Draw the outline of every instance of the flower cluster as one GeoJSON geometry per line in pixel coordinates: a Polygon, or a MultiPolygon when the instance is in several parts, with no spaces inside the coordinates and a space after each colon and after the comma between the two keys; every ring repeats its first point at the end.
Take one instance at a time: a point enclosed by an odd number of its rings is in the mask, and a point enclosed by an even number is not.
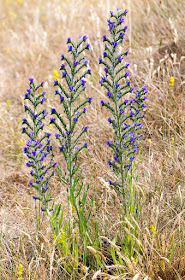
{"type": "Polygon", "coordinates": [[[88,126],[84,127],[80,132],[77,126],[82,115],[86,114],[86,105],[92,103],[92,97],[89,97],[80,103],[81,104],[75,102],[78,101],[80,95],[85,91],[86,87],[86,76],[91,74],[91,69],[88,68],[88,62],[84,55],[82,51],[89,50],[90,46],[87,42],[87,36],[80,36],[76,45],[69,36],[67,40],[68,48],[68,52],[71,54],[72,58],[71,60],[66,56],[62,54],[61,59],[62,63],[60,69],[61,73],[61,78],[64,82],[65,86],[56,79],[54,81],[54,86],[58,88],[55,91],[55,95],[59,95],[60,102],[64,110],[64,114],[61,114],[54,108],[51,109],[51,115],[55,115],[50,119],[50,123],[55,125],[58,131],[55,136],[59,143],[59,149],[63,154],[65,159],[68,172],[68,175],[65,179],[63,176],[63,182],[64,182],[71,187],[72,185],[72,178],[77,170],[79,166],[76,166],[77,157],[80,151],[88,146],[87,143],[82,144],[84,145],[78,146],[79,140],[84,133],[88,131],[88,126]]]}
{"type": "Polygon", "coordinates": [[[121,26],[128,11],[127,10],[123,11],[118,9],[116,14],[110,11],[110,17],[108,20],[109,31],[111,35],[111,40],[105,34],[102,39],[105,43],[105,50],[103,54],[103,58],[99,58],[99,64],[103,64],[105,68],[104,67],[105,76],[102,76],[99,82],[107,91],[106,95],[110,101],[108,102],[101,100],[101,105],[110,111],[112,116],[108,118],[108,122],[112,125],[115,134],[114,141],[107,141],[107,145],[113,150],[113,160],[108,160],[108,164],[110,165],[117,176],[117,182],[108,181],[113,186],[121,193],[125,196],[125,188],[124,183],[126,179],[128,170],[130,170],[135,157],[135,155],[138,150],[138,141],[143,135],[139,132],[143,126],[140,120],[144,117],[143,110],[146,106],[144,102],[146,99],[147,87],[145,86],[139,89],[132,87],[128,78],[130,73],[127,71],[129,64],[125,62],[125,57],[129,54],[129,50],[119,53],[118,52],[118,47],[123,42],[128,26],[122,27],[121,26]]]}
{"type": "Polygon", "coordinates": [[[29,185],[37,190],[38,196],[33,196],[33,199],[42,201],[42,206],[41,210],[45,211],[48,207],[48,202],[52,199],[45,193],[48,189],[48,184],[49,180],[54,173],[54,169],[49,175],[48,171],[52,168],[56,166],[56,163],[53,163],[53,158],[52,147],[50,143],[50,133],[39,133],[43,131],[44,125],[43,121],[47,114],[46,108],[40,111],[36,110],[39,104],[44,104],[46,91],[36,95],[37,90],[43,86],[44,82],[36,86],[33,79],[31,77],[29,84],[29,88],[25,94],[25,99],[29,100],[32,106],[29,107],[25,105],[24,107],[29,116],[29,120],[23,117],[22,124],[28,127],[23,127],[22,132],[26,134],[29,138],[25,147],[24,152],[28,158],[27,166],[31,168],[30,174],[32,175],[33,179],[29,184],[29,185]],[[51,159],[47,165],[45,164],[47,156],[50,155],[51,159]]]}

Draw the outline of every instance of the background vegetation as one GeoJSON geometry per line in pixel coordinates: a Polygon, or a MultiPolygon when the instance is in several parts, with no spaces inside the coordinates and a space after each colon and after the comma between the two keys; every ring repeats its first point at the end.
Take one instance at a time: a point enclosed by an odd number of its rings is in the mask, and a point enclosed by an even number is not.
{"type": "MultiPolygon", "coordinates": [[[[134,279],[185,279],[185,171],[184,167],[185,157],[185,103],[184,99],[185,75],[185,33],[184,29],[185,11],[183,0],[130,0],[125,1],[83,0],[0,0],[0,121],[0,279],[134,279]],[[93,104],[89,108],[82,125],[89,125],[89,134],[85,137],[90,146],[80,154],[84,184],[90,186],[88,200],[89,206],[94,198],[93,214],[90,224],[93,236],[94,225],[93,218],[98,222],[103,249],[97,254],[96,249],[89,248],[89,253],[94,259],[94,266],[90,267],[78,258],[78,265],[73,271],[67,270],[65,264],[72,263],[75,259],[58,255],[52,240],[52,233],[48,222],[45,218],[39,236],[36,228],[34,202],[32,198],[33,191],[27,187],[30,179],[23,152],[25,138],[21,134],[21,120],[25,116],[23,112],[24,94],[29,76],[41,81],[46,81],[45,88],[47,96],[46,108],[57,107],[53,84],[53,70],[60,69],[60,55],[66,52],[66,37],[75,39],[84,34],[88,35],[91,46],[91,52],[88,58],[94,74],[88,83],[87,94],[93,97],[93,104]],[[98,82],[102,71],[97,62],[103,51],[102,35],[108,34],[106,20],[111,9],[115,11],[117,7],[129,10],[126,23],[129,27],[123,50],[131,49],[131,53],[127,59],[130,66],[132,84],[136,86],[147,84],[149,92],[143,133],[144,137],[140,143],[140,152],[135,162],[139,164],[133,180],[133,185],[140,199],[141,212],[138,222],[131,216],[127,223],[123,221],[119,211],[119,199],[107,183],[112,174],[107,162],[111,155],[111,151],[105,144],[112,136],[112,130],[107,121],[108,115],[106,111],[101,109],[100,101],[104,94],[98,82]],[[129,237],[139,247],[136,258],[123,251],[124,246],[133,246],[132,242],[128,244],[120,244],[123,235],[129,237]],[[102,259],[106,261],[102,270],[102,259]]],[[[65,222],[69,217],[66,189],[54,175],[52,179],[52,194],[62,206],[65,222]]],[[[57,155],[56,160],[61,167],[63,163],[61,155],[57,155]]],[[[54,134],[54,129],[49,125],[48,129],[54,134]]],[[[79,247],[79,254],[84,250],[79,247]]],[[[54,144],[57,152],[57,143],[54,144]]]]}

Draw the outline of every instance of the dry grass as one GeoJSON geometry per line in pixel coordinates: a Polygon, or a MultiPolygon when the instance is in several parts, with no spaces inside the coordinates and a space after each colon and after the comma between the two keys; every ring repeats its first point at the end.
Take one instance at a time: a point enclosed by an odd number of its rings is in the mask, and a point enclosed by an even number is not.
{"type": "MultiPolygon", "coordinates": [[[[184,99],[185,77],[185,51],[184,30],[185,10],[183,0],[113,0],[90,0],[0,0],[1,11],[0,18],[0,166],[0,279],[18,279],[18,265],[23,264],[23,279],[146,279],[179,280],[185,279],[185,173],[184,169],[185,153],[185,103],[184,99]],[[96,202],[95,216],[100,223],[100,232],[104,241],[111,243],[117,236],[117,244],[111,247],[119,257],[117,263],[106,264],[106,271],[102,271],[98,265],[91,270],[79,263],[80,267],[70,274],[60,265],[61,259],[57,255],[53,246],[48,221],[44,220],[42,231],[36,235],[34,205],[28,188],[29,174],[25,166],[25,159],[20,140],[24,138],[21,134],[21,120],[23,116],[23,99],[28,77],[35,77],[38,81],[47,80],[48,99],[46,105],[47,109],[56,104],[52,86],[52,71],[60,67],[60,55],[66,52],[66,38],[70,36],[75,38],[86,33],[92,46],[92,52],[88,58],[94,74],[88,85],[88,96],[92,96],[94,101],[83,123],[89,126],[88,140],[90,148],[80,156],[85,184],[90,183],[90,198],[94,198],[96,202]],[[100,100],[104,96],[98,82],[101,71],[97,63],[103,48],[101,38],[107,31],[106,20],[109,10],[114,10],[118,7],[130,9],[127,21],[129,29],[123,48],[132,50],[128,59],[131,64],[131,79],[135,85],[149,84],[149,91],[143,140],[140,144],[140,154],[137,159],[140,163],[137,170],[134,185],[137,192],[140,197],[141,213],[138,223],[131,216],[127,224],[123,223],[119,210],[119,199],[106,183],[112,175],[106,163],[110,155],[110,151],[105,144],[106,140],[111,138],[112,132],[107,122],[107,112],[101,109],[100,100]],[[124,255],[124,249],[119,253],[119,241],[124,236],[130,236],[138,246],[137,260],[124,255]],[[172,75],[176,79],[173,87],[168,86],[172,75]]],[[[61,203],[67,216],[67,201],[65,187],[54,178],[52,184],[56,200],[61,203]]],[[[107,249],[103,247],[101,254],[112,258],[107,249]]],[[[57,155],[58,162],[62,164],[62,159],[57,155]]]]}

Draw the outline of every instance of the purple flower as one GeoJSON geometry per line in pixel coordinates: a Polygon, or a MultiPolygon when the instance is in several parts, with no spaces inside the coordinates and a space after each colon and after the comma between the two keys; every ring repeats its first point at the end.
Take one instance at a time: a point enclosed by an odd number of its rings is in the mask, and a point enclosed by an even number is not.
{"type": "Polygon", "coordinates": [[[103,36],[103,41],[107,40],[106,39],[106,35],[103,36]]]}
{"type": "Polygon", "coordinates": [[[29,78],[29,80],[31,85],[34,81],[34,79],[33,78],[29,78]]]}
{"type": "Polygon", "coordinates": [[[120,32],[119,36],[122,38],[124,37],[125,33],[120,32]]]}
{"type": "Polygon", "coordinates": [[[64,58],[64,54],[61,55],[61,60],[65,59],[64,58]]]}
{"type": "Polygon", "coordinates": [[[58,80],[56,78],[54,81],[54,85],[58,85],[58,80]]]}
{"type": "Polygon", "coordinates": [[[101,102],[102,106],[104,103],[104,101],[102,99],[101,102]]]}
{"type": "Polygon", "coordinates": [[[124,18],[121,16],[119,20],[120,20],[121,24],[122,23],[124,22],[124,18]]]}
{"type": "Polygon", "coordinates": [[[68,74],[66,72],[62,72],[63,77],[64,77],[68,74]]]}
{"type": "Polygon", "coordinates": [[[60,70],[66,69],[65,68],[65,64],[62,64],[60,68],[60,70]]]}
{"type": "Polygon", "coordinates": [[[116,85],[117,88],[121,85],[117,82],[116,85]]]}
{"type": "Polygon", "coordinates": [[[53,107],[51,110],[51,114],[55,114],[56,112],[56,111],[53,107]]]}
{"type": "Polygon", "coordinates": [[[135,158],[135,156],[131,156],[130,159],[132,162],[135,158]]]}
{"type": "Polygon", "coordinates": [[[88,130],[88,126],[86,126],[82,128],[84,129],[82,130],[87,131],[88,130]]]}
{"type": "Polygon", "coordinates": [[[127,164],[126,167],[127,170],[129,170],[131,166],[131,164],[127,164]]]}
{"type": "Polygon", "coordinates": [[[105,58],[107,56],[107,52],[105,52],[103,54],[105,58]]]}
{"type": "Polygon", "coordinates": [[[90,48],[90,44],[88,43],[86,46],[87,50],[88,49],[90,48]]]}
{"type": "Polygon", "coordinates": [[[112,44],[115,48],[118,44],[117,42],[112,42],[112,44]]]}
{"type": "Polygon", "coordinates": [[[56,161],[53,165],[54,168],[57,164],[57,163],[56,161]]]}
{"type": "Polygon", "coordinates": [[[86,35],[84,36],[83,37],[83,41],[86,41],[88,37],[86,35]]]}
{"type": "Polygon", "coordinates": [[[118,61],[121,62],[123,58],[120,56],[118,56],[118,61]]]}
{"type": "Polygon", "coordinates": [[[83,110],[85,113],[87,109],[85,108],[83,110]]]}
{"type": "Polygon", "coordinates": [[[100,57],[99,60],[99,64],[102,63],[102,59],[100,57]]]}
{"type": "Polygon", "coordinates": [[[87,72],[89,74],[91,74],[92,70],[91,72],[91,69],[88,69],[87,72]]]}
{"type": "Polygon", "coordinates": [[[92,97],[88,97],[87,99],[90,103],[92,101],[92,97]]]}
{"type": "Polygon", "coordinates": [[[74,61],[73,64],[75,66],[79,65],[81,63],[77,61],[74,61]]]}
{"type": "Polygon", "coordinates": [[[130,75],[129,72],[126,72],[125,75],[125,77],[128,77],[130,75]]]}
{"type": "Polygon", "coordinates": [[[104,70],[107,74],[109,70],[107,67],[106,68],[105,66],[104,70]]]}
{"type": "Polygon", "coordinates": [[[59,148],[60,152],[61,151],[65,148],[62,146],[60,147],[59,148]]]}
{"type": "Polygon", "coordinates": [[[129,54],[129,50],[128,49],[125,53],[125,55],[128,55],[129,54]]]}
{"type": "Polygon", "coordinates": [[[85,80],[81,80],[81,82],[83,85],[87,82],[85,80]]]}
{"type": "Polygon", "coordinates": [[[56,119],[54,118],[50,118],[50,124],[55,122],[56,119]]]}
{"type": "Polygon", "coordinates": [[[72,46],[68,46],[68,51],[71,51],[72,50],[72,46]]]}
{"type": "Polygon", "coordinates": [[[42,83],[41,81],[41,86],[45,85],[44,84],[44,80],[42,83]]]}
{"type": "Polygon", "coordinates": [[[111,124],[111,120],[112,121],[110,117],[108,119],[109,124],[110,122],[111,124]]]}
{"type": "Polygon", "coordinates": [[[78,121],[78,118],[73,118],[73,121],[76,122],[78,121]]]}
{"type": "Polygon", "coordinates": [[[84,143],[84,146],[87,147],[88,147],[88,143],[84,143]]]}
{"type": "Polygon", "coordinates": [[[70,43],[71,41],[71,37],[68,37],[67,39],[67,43],[70,43]]]}
{"type": "Polygon", "coordinates": [[[109,146],[110,145],[110,141],[107,141],[106,144],[107,145],[109,146]]]}
{"type": "Polygon", "coordinates": [[[107,92],[107,96],[110,97],[112,94],[113,93],[107,92]]]}
{"type": "Polygon", "coordinates": [[[46,136],[49,137],[51,136],[51,133],[45,133],[46,136]]]}
{"type": "Polygon", "coordinates": [[[125,66],[128,68],[130,64],[128,62],[125,66]]]}

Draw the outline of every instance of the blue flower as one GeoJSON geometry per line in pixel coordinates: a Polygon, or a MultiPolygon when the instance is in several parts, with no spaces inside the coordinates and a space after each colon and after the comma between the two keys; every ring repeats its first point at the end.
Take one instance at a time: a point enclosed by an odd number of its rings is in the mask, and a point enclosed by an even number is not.
{"type": "Polygon", "coordinates": [[[34,81],[34,79],[33,78],[29,78],[29,80],[31,85],[34,81]]]}
{"type": "Polygon", "coordinates": [[[55,122],[56,119],[54,118],[50,118],[50,124],[55,122]]]}
{"type": "Polygon", "coordinates": [[[87,147],[88,147],[88,143],[84,143],[84,146],[87,147]]]}
{"type": "Polygon", "coordinates": [[[64,97],[62,96],[60,96],[60,100],[63,101],[64,101],[64,97]]]}
{"type": "Polygon", "coordinates": [[[87,99],[90,103],[92,101],[92,97],[88,97],[87,99]]]}
{"type": "Polygon", "coordinates": [[[112,94],[113,93],[107,92],[107,96],[110,97],[112,94]]]}
{"type": "Polygon", "coordinates": [[[88,37],[86,35],[84,36],[83,37],[83,41],[86,41],[88,37]]]}
{"type": "Polygon", "coordinates": [[[53,107],[51,110],[51,114],[55,114],[56,112],[56,111],[53,107]]]}

